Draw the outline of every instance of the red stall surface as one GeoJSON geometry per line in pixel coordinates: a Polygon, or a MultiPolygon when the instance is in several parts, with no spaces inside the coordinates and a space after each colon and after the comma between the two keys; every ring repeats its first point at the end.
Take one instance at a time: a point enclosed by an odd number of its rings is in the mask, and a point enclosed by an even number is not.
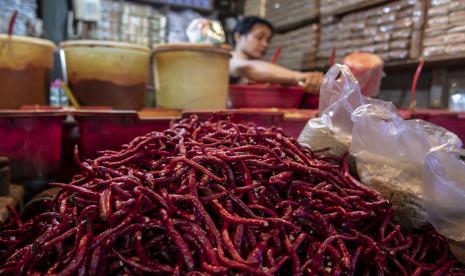
{"type": "Polygon", "coordinates": [[[303,88],[295,86],[284,87],[284,86],[262,84],[244,85],[238,84],[240,85],[229,85],[229,97],[232,108],[249,108],[247,107],[264,108],[274,107],[281,108],[297,108],[300,106],[304,92],[303,88]]]}
{"type": "Polygon", "coordinates": [[[13,181],[21,182],[28,179],[45,178],[56,174],[60,168],[62,148],[62,130],[63,122],[66,116],[64,112],[60,111],[20,110],[4,110],[0,112],[0,155],[9,157],[11,162],[12,174],[13,181]]]}

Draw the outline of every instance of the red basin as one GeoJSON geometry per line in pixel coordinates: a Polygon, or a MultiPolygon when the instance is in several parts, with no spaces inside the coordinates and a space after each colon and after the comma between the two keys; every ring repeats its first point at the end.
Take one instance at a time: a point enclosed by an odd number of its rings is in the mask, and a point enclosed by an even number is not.
{"type": "Polygon", "coordinates": [[[263,108],[269,107],[288,108],[297,108],[300,106],[304,92],[303,88],[296,86],[290,86],[288,87],[275,85],[257,84],[255,85],[229,85],[229,97],[232,109],[233,108],[262,107],[263,108]]]}

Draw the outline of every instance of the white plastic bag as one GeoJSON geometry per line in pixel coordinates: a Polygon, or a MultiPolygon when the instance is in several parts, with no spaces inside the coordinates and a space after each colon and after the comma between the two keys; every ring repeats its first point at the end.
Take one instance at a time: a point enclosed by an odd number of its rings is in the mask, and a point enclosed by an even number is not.
{"type": "Polygon", "coordinates": [[[396,212],[396,221],[406,228],[420,228],[428,223],[428,217],[422,201],[422,189],[424,160],[430,149],[439,145],[451,145],[462,146],[461,141],[456,135],[442,128],[421,120],[413,120],[407,121],[402,118],[391,109],[385,106],[377,104],[368,104],[358,108],[352,115],[353,124],[352,141],[350,152],[356,159],[357,170],[362,183],[372,187],[391,201],[396,212]]]}
{"type": "Polygon", "coordinates": [[[465,242],[465,162],[460,159],[460,157],[465,157],[465,150],[446,145],[443,145],[432,149],[426,157],[424,171],[424,182],[423,189],[425,206],[432,225],[436,228],[438,232],[447,237],[456,241],[465,242]]]}
{"type": "Polygon", "coordinates": [[[309,120],[298,139],[299,143],[309,146],[311,149],[316,151],[324,149],[329,149],[326,153],[338,156],[342,156],[348,150],[351,140],[352,126],[351,115],[354,110],[361,105],[365,104],[366,100],[361,94],[358,83],[346,65],[334,64],[326,74],[320,89],[319,109],[320,117],[309,120]]]}
{"type": "Polygon", "coordinates": [[[210,44],[221,44],[225,42],[225,35],[224,31],[220,22],[215,20],[211,20],[204,18],[197,18],[191,22],[186,30],[186,34],[188,38],[191,43],[196,43],[201,44],[205,43],[210,44]]]}
{"type": "Polygon", "coordinates": [[[430,221],[437,231],[448,238],[451,251],[458,260],[465,264],[465,162],[459,158],[465,158],[465,150],[457,148],[453,146],[443,145],[432,149],[426,157],[423,176],[424,182],[423,186],[424,204],[430,221]]]}

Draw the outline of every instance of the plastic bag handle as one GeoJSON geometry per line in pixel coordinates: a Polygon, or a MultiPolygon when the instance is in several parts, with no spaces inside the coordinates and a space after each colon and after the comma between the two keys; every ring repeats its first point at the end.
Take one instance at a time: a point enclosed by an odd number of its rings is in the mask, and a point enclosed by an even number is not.
{"type": "MultiPolygon", "coordinates": [[[[335,82],[340,83],[341,83],[343,88],[343,91],[352,91],[355,86],[358,86],[358,82],[354,76],[351,72],[348,66],[340,64],[334,64],[329,70],[326,74],[322,85],[322,89],[325,85],[330,84],[335,82]]],[[[357,90],[359,89],[358,87],[357,90]]]]}

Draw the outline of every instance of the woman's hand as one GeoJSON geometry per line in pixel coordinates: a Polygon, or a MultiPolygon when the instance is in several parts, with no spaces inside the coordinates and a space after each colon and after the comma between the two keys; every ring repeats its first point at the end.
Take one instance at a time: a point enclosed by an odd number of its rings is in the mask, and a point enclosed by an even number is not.
{"type": "Polygon", "coordinates": [[[298,74],[297,78],[297,82],[299,86],[303,87],[306,92],[312,94],[318,95],[324,76],[325,75],[321,72],[313,72],[303,73],[303,72],[298,74]]]}

